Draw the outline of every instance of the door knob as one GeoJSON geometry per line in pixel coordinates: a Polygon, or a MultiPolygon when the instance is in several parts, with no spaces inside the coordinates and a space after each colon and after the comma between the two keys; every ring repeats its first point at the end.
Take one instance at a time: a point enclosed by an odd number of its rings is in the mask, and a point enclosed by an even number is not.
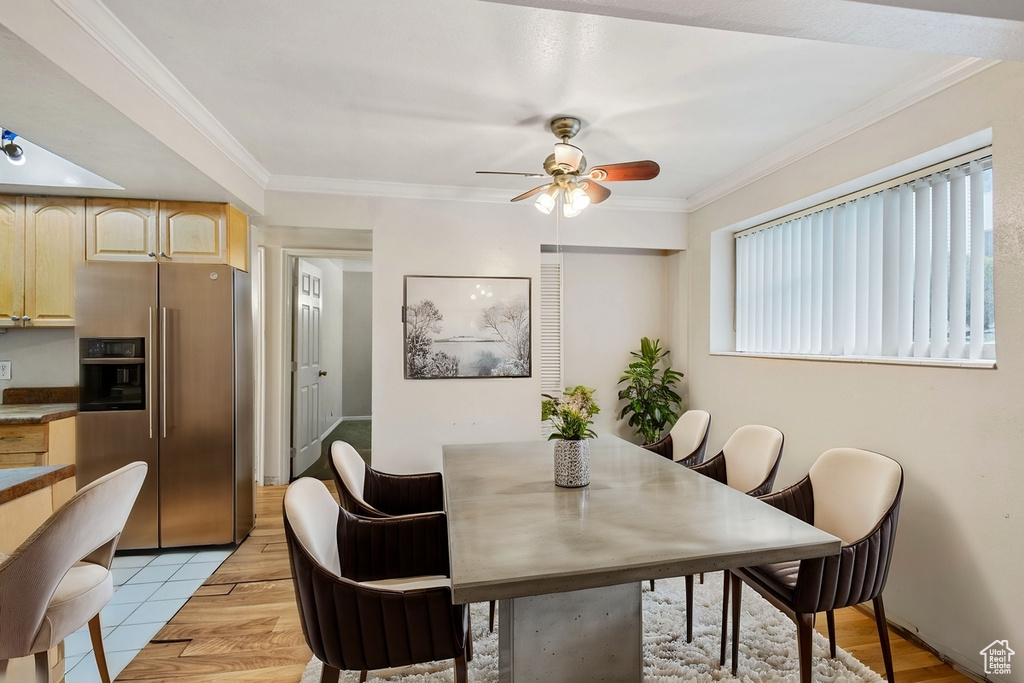
{"type": "Polygon", "coordinates": [[[328,374],[327,371],[321,370],[318,372],[318,376],[325,376],[328,374]]]}
{"type": "Polygon", "coordinates": [[[20,321],[20,317],[16,315],[11,315],[10,318],[13,322],[17,322],[20,321]]]}
{"type": "Polygon", "coordinates": [[[31,318],[29,316],[25,315],[24,314],[21,318],[22,321],[26,322],[30,321],[31,318]]]}

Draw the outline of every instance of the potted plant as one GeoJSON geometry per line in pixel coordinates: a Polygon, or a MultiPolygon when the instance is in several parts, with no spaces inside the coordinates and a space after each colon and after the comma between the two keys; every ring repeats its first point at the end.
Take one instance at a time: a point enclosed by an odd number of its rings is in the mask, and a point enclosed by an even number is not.
{"type": "Polygon", "coordinates": [[[593,416],[599,413],[599,408],[593,397],[594,389],[580,385],[575,387],[567,387],[560,398],[542,393],[542,420],[550,420],[555,431],[549,436],[549,440],[555,440],[554,457],[555,483],[559,486],[574,488],[588,485],[590,477],[589,466],[589,444],[588,439],[597,437],[591,428],[593,416]]]}
{"type": "Polygon", "coordinates": [[[637,434],[643,437],[645,447],[658,442],[665,427],[675,424],[682,400],[673,387],[683,377],[683,373],[673,370],[666,364],[659,374],[658,367],[667,358],[669,351],[660,347],[660,339],[652,341],[646,337],[642,337],[640,351],[629,352],[636,360],[630,363],[618,383],[627,385],[618,392],[618,398],[627,401],[617,419],[629,416],[629,426],[634,427],[637,434]]]}

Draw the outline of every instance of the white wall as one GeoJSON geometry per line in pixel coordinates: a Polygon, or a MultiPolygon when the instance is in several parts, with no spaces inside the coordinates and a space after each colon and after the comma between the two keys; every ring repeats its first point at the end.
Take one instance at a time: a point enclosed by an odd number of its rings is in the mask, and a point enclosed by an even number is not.
{"type": "MultiPolygon", "coordinates": [[[[776,490],[798,480],[822,451],[835,446],[858,446],[891,455],[904,465],[906,481],[894,559],[884,597],[889,618],[906,626],[943,653],[979,672],[982,668],[981,649],[996,639],[1007,639],[1019,649],[1024,640],[1024,497],[1020,493],[1024,470],[1024,236],[1024,65],[1003,63],[784,168],[692,214],[690,226],[690,396],[696,406],[710,410],[714,417],[709,449],[717,449],[735,428],[748,422],[777,425],[786,434],[786,448],[776,490]],[[982,370],[711,356],[709,337],[712,318],[723,313],[710,307],[712,270],[729,264],[711,262],[712,232],[987,128],[993,128],[995,239],[995,293],[998,369],[982,370]]],[[[1004,680],[1024,680],[1024,665],[1004,680]]]]}
{"type": "MultiPolygon", "coordinates": [[[[617,416],[624,402],[617,399],[619,379],[631,360],[630,351],[639,350],[641,336],[660,339],[663,347],[672,351],[676,349],[675,311],[670,296],[670,264],[675,255],[646,251],[602,251],[572,251],[563,254],[563,319],[565,352],[563,378],[566,386],[584,385],[596,388],[595,397],[602,411],[594,419],[594,431],[599,434],[613,434],[637,443],[643,442],[625,420],[618,421],[617,416]]],[[[669,359],[676,369],[684,371],[685,353],[669,359]]]]}
{"type": "Polygon", "coordinates": [[[12,380],[0,380],[0,394],[5,388],[27,387],[78,386],[78,356],[75,344],[73,328],[20,328],[0,331],[0,360],[12,360],[12,380]]]}
{"type": "Polygon", "coordinates": [[[342,377],[342,415],[346,418],[371,416],[372,410],[372,272],[348,270],[347,263],[344,275],[345,285],[343,310],[344,320],[343,341],[344,373],[342,377]]]}
{"type": "Polygon", "coordinates": [[[322,258],[304,258],[308,262],[321,269],[323,275],[321,309],[321,371],[326,372],[325,376],[320,377],[320,412],[318,425],[319,433],[322,437],[341,419],[343,412],[343,384],[344,368],[343,359],[344,349],[343,345],[344,325],[343,309],[344,295],[344,272],[339,262],[322,258]]]}

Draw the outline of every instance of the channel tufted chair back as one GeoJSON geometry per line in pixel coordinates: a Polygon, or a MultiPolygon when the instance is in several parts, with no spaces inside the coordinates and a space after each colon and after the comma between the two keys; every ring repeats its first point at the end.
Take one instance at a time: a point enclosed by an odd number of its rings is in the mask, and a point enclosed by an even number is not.
{"type": "Polygon", "coordinates": [[[364,681],[368,670],[454,658],[456,683],[466,683],[466,663],[471,654],[468,605],[453,605],[448,574],[447,529],[443,513],[383,518],[362,518],[339,507],[322,481],[303,477],[289,486],[284,499],[285,531],[300,618],[308,646],[324,664],[321,682],[336,683],[342,670],[359,670],[364,681]]]}
{"type": "MultiPolygon", "coordinates": [[[[784,611],[797,625],[801,683],[812,683],[811,640],[816,612],[826,611],[832,658],[836,653],[834,610],[872,600],[888,681],[895,683],[882,595],[891,561],[903,487],[903,469],[896,461],[881,454],[854,448],[834,448],[823,453],[810,469],[807,477],[788,488],[760,499],[843,540],[839,555],[731,570],[733,603],[732,672],[737,669],[741,582],[746,583],[784,611]]],[[[724,648],[725,625],[723,620],[723,652],[724,648]]]]}

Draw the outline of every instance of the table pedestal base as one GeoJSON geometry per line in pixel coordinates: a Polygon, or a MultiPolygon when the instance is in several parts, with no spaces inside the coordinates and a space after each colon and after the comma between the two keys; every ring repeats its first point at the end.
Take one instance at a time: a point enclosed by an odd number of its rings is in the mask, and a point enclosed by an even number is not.
{"type": "Polygon", "coordinates": [[[548,683],[558,681],[562,683],[631,682],[642,681],[642,609],[641,584],[635,582],[614,586],[501,600],[499,604],[499,680],[503,683],[548,683]]]}

